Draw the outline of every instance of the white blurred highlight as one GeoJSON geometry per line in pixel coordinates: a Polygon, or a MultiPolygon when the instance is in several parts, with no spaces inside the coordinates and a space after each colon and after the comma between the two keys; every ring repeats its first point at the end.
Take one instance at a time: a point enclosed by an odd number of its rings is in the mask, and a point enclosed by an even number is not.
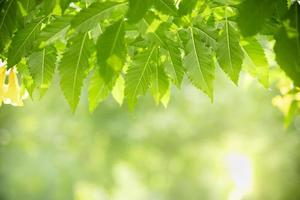
{"type": "Polygon", "coordinates": [[[229,153],[225,158],[226,166],[230,177],[233,183],[234,183],[234,187],[229,196],[228,200],[242,200],[244,196],[248,194],[252,191],[253,183],[253,169],[251,160],[248,156],[238,153],[229,153]]]}

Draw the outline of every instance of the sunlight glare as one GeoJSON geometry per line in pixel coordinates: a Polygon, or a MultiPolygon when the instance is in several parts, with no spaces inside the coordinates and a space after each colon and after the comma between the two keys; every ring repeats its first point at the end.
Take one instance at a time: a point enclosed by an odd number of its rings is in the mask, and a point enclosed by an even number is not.
{"type": "Polygon", "coordinates": [[[242,200],[242,199],[246,194],[250,193],[252,189],[253,179],[253,171],[251,159],[248,156],[237,153],[232,153],[225,157],[228,173],[234,184],[234,187],[232,191],[231,191],[228,199],[231,200],[242,200]]]}

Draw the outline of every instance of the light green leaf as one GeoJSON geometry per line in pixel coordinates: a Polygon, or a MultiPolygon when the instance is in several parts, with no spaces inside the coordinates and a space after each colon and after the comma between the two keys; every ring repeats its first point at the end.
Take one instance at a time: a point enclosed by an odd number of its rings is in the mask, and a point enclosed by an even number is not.
{"type": "Polygon", "coordinates": [[[31,97],[32,97],[32,96],[34,89],[34,83],[33,79],[29,70],[29,68],[25,60],[25,58],[23,63],[22,61],[17,64],[17,69],[20,74],[22,74],[22,86],[25,87],[31,97]]]}
{"type": "Polygon", "coordinates": [[[64,53],[60,64],[59,65],[59,69],[61,77],[60,85],[63,92],[73,112],[75,111],[78,104],[80,98],[81,90],[83,84],[83,80],[85,79],[90,68],[88,60],[89,61],[91,46],[91,41],[88,36],[88,32],[84,34],[75,36],[72,40],[69,41],[67,50],[64,53]]]}
{"type": "Polygon", "coordinates": [[[110,90],[109,89],[100,75],[98,70],[95,70],[95,71],[90,81],[89,88],[88,97],[89,95],[89,111],[92,112],[96,109],[99,104],[100,103],[105,100],[105,99],[109,94],[110,90]]]}
{"type": "Polygon", "coordinates": [[[260,82],[266,87],[270,86],[269,85],[269,67],[268,63],[264,50],[261,45],[256,38],[246,38],[242,43],[242,48],[245,56],[243,66],[244,64],[244,67],[252,76],[257,77],[260,82]]]}
{"type": "Polygon", "coordinates": [[[42,23],[44,20],[44,18],[41,18],[27,25],[24,29],[20,29],[12,39],[12,43],[9,49],[8,56],[8,67],[11,67],[15,65],[20,61],[22,57],[27,55],[32,48],[33,44],[33,43],[36,39],[38,33],[39,33],[42,23]]]}
{"type": "Polygon", "coordinates": [[[125,82],[124,78],[120,75],[118,79],[117,79],[114,88],[113,86],[112,95],[113,97],[121,107],[122,103],[123,105],[124,98],[125,82]]]}
{"type": "MultiPolygon", "coordinates": [[[[151,33],[153,40],[155,41],[165,49],[167,53],[167,62],[165,62],[166,66],[166,68],[168,71],[170,75],[172,80],[177,87],[180,88],[185,72],[185,70],[183,66],[181,53],[180,49],[180,45],[176,42],[168,38],[165,34],[165,24],[161,24],[156,30],[155,32],[151,33]]],[[[145,23],[149,25],[147,21],[145,19],[145,23]]]]}
{"type": "Polygon", "coordinates": [[[107,19],[112,19],[117,20],[125,14],[127,9],[127,3],[107,2],[96,2],[87,8],[82,10],[75,16],[71,22],[71,26],[81,32],[85,32],[88,31],[93,28],[101,21],[107,19]]]}
{"type": "Polygon", "coordinates": [[[155,46],[152,46],[145,51],[136,55],[133,59],[133,63],[128,68],[125,80],[125,95],[128,101],[128,106],[129,104],[130,109],[134,109],[138,96],[143,95],[145,94],[150,85],[151,75],[151,65],[153,65],[153,59],[156,58],[155,53],[155,46]]]}
{"type": "Polygon", "coordinates": [[[170,87],[169,87],[165,94],[161,99],[161,102],[164,107],[167,108],[168,105],[171,97],[171,91],[170,87]]]}
{"type": "Polygon", "coordinates": [[[102,77],[106,83],[112,85],[118,76],[124,65],[126,57],[126,52],[124,40],[125,33],[124,26],[124,21],[118,21],[106,29],[103,34],[101,34],[97,42],[97,61],[100,68],[100,72],[102,77]]]}
{"type": "Polygon", "coordinates": [[[35,0],[19,0],[19,1],[21,4],[22,10],[21,8],[21,13],[26,15],[24,16],[27,16],[31,10],[32,10],[37,6],[38,2],[35,0]],[[26,13],[23,13],[24,12],[26,13]]]}
{"type": "Polygon", "coordinates": [[[190,39],[186,45],[185,49],[186,55],[184,58],[184,65],[187,70],[187,74],[192,83],[198,88],[204,92],[213,100],[213,83],[215,75],[215,68],[211,51],[209,48],[207,48],[203,42],[201,42],[199,35],[195,33],[192,27],[189,28],[190,39]]]}
{"type": "Polygon", "coordinates": [[[167,43],[168,56],[166,64],[167,64],[167,68],[172,80],[177,87],[180,88],[183,80],[184,75],[186,70],[184,67],[181,55],[180,47],[178,44],[171,41],[167,43]]]}
{"type": "Polygon", "coordinates": [[[167,92],[169,88],[169,79],[162,65],[160,65],[157,61],[157,64],[154,64],[152,68],[151,85],[151,92],[155,102],[158,105],[161,101],[164,96],[167,92]]]}
{"type": "Polygon", "coordinates": [[[58,17],[52,22],[43,29],[40,34],[38,38],[38,41],[42,42],[41,47],[47,46],[51,44],[52,44],[58,40],[63,38],[70,27],[71,16],[61,16],[63,17],[58,17]]]}
{"type": "Polygon", "coordinates": [[[220,66],[228,75],[235,84],[238,84],[239,75],[241,70],[243,60],[243,56],[244,56],[241,48],[239,44],[239,36],[237,32],[233,27],[228,21],[226,17],[226,19],[222,32],[219,39],[216,54],[217,52],[217,58],[220,66]]]}
{"type": "Polygon", "coordinates": [[[52,81],[52,78],[55,70],[56,58],[56,49],[50,46],[40,51],[32,53],[29,57],[28,63],[31,75],[32,75],[34,81],[34,85],[40,89],[40,93],[42,97],[43,95],[49,87],[52,81]]]}

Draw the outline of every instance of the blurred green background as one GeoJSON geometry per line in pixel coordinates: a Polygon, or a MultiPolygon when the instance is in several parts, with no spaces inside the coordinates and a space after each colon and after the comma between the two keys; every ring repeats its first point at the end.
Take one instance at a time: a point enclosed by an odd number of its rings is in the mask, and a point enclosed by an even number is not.
{"type": "Polygon", "coordinates": [[[203,200],[300,200],[300,120],[296,120],[289,128],[285,130],[282,115],[271,103],[274,92],[266,89],[245,75],[238,88],[230,83],[224,75],[218,75],[215,101],[213,105],[206,96],[187,84],[180,92],[173,88],[171,102],[167,109],[155,106],[150,96],[141,99],[135,112],[129,112],[126,105],[120,108],[112,98],[101,104],[94,114],[89,114],[85,94],[77,112],[73,116],[55,84],[41,101],[26,100],[23,108],[3,106],[0,112],[0,200],[7,200],[166,200],[203,200]]]}

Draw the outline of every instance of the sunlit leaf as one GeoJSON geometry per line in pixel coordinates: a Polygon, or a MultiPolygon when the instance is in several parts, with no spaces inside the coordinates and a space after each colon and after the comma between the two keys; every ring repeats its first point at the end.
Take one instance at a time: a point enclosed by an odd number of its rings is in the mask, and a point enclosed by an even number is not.
{"type": "Polygon", "coordinates": [[[88,36],[88,32],[84,34],[80,34],[75,37],[69,42],[68,47],[64,53],[61,61],[59,65],[59,69],[61,77],[60,85],[63,92],[73,112],[74,112],[78,104],[84,79],[85,79],[90,69],[88,60],[90,56],[91,50],[91,41],[88,36]]]}

